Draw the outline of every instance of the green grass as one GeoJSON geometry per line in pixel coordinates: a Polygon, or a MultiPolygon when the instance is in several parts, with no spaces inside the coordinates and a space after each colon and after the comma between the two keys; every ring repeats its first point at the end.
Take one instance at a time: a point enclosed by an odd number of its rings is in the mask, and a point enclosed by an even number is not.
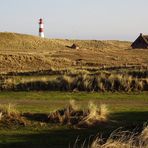
{"type": "Polygon", "coordinates": [[[104,93],[92,93],[80,92],[76,93],[68,92],[0,92],[0,103],[3,104],[13,103],[17,105],[19,111],[26,112],[44,113],[48,113],[58,108],[61,108],[67,105],[70,99],[75,99],[81,106],[85,108],[87,104],[90,100],[98,104],[103,103],[107,104],[111,112],[109,122],[100,125],[94,128],[86,129],[75,129],[71,127],[62,125],[50,124],[43,126],[21,127],[17,127],[9,129],[0,127],[0,148],[7,148],[11,147],[18,148],[41,148],[39,147],[46,148],[68,148],[69,144],[73,145],[78,135],[81,140],[81,142],[90,138],[90,136],[96,136],[99,132],[106,137],[114,130],[121,127],[126,130],[132,130],[133,128],[140,127],[146,122],[148,121],[147,114],[148,116],[148,92],[136,93],[110,93],[112,92],[104,93]]]}
{"type": "Polygon", "coordinates": [[[108,104],[109,108],[114,112],[133,111],[145,111],[147,110],[148,100],[148,92],[136,93],[110,93],[112,92],[104,93],[92,93],[80,92],[76,93],[70,92],[44,92],[40,91],[42,92],[1,92],[0,95],[0,103],[5,103],[5,104],[9,103],[13,103],[17,105],[19,110],[25,112],[47,112],[55,110],[55,109],[63,107],[69,103],[69,100],[74,99],[78,101],[79,102],[77,103],[82,105],[82,107],[86,107],[85,103],[86,104],[90,101],[92,101],[99,104],[99,103],[103,103],[108,104]]]}
{"type": "MultiPolygon", "coordinates": [[[[95,131],[96,130],[92,129],[87,131],[83,130],[79,130],[69,129],[66,127],[62,127],[58,128],[54,127],[56,128],[52,130],[42,130],[44,129],[36,130],[25,129],[17,130],[13,130],[9,131],[9,132],[4,130],[0,132],[1,133],[0,138],[0,144],[1,148],[6,147],[13,147],[17,148],[21,147],[26,148],[24,147],[31,148],[42,148],[40,147],[47,148],[68,148],[69,144],[74,144],[74,143],[78,136],[84,140],[86,135],[90,135],[88,134],[95,131]]],[[[98,134],[96,132],[94,133],[98,134]]],[[[89,138],[88,136],[87,139],[89,138]]]]}
{"type": "Polygon", "coordinates": [[[103,93],[99,93],[93,92],[95,93],[89,92],[76,92],[78,93],[72,92],[61,92],[55,91],[51,92],[45,91],[31,91],[13,92],[9,92],[5,91],[7,92],[0,92],[0,100],[2,99],[19,100],[26,98],[24,99],[28,100],[26,99],[37,100],[49,100],[54,99],[52,100],[59,99],[65,99],[63,100],[70,99],[81,99],[79,100],[86,99],[120,99],[134,99],[138,100],[140,99],[147,100],[148,102],[148,92],[140,92],[122,93],[117,93],[119,92],[114,93],[110,92],[103,93]]]}

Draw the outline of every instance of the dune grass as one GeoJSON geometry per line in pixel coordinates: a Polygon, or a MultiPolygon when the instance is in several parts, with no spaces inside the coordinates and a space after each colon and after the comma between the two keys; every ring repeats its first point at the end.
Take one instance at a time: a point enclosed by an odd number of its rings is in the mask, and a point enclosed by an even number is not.
{"type": "Polygon", "coordinates": [[[0,90],[3,91],[12,91],[17,91],[34,90],[63,91],[78,91],[97,92],[113,91],[112,92],[118,91],[120,92],[122,91],[126,92],[135,91],[147,91],[148,89],[148,82],[147,78],[137,78],[130,76],[126,74],[116,74],[101,72],[98,74],[75,74],[67,75],[63,74],[59,75],[35,76],[8,76],[3,76],[1,77],[0,90]]]}
{"type": "Polygon", "coordinates": [[[1,69],[0,73],[19,72],[28,72],[42,70],[48,70],[52,68],[50,67],[57,68],[80,68],[85,67],[90,68],[94,67],[95,68],[103,68],[103,69],[112,67],[116,68],[121,67],[130,67],[147,68],[147,50],[130,50],[130,42],[124,41],[108,41],[86,40],[75,40],[53,39],[42,39],[36,36],[27,35],[14,33],[9,33],[3,32],[5,33],[0,33],[0,63],[1,61],[0,69],[1,69]],[[77,50],[68,48],[66,47],[74,43],[78,44],[79,49],[77,50]]]}
{"type": "Polygon", "coordinates": [[[66,45],[70,45],[74,42],[76,42],[82,48],[90,48],[90,47],[94,49],[107,47],[114,48],[120,47],[121,48],[125,48],[129,47],[130,43],[131,42],[123,41],[124,42],[118,41],[97,41],[89,41],[75,40],[49,39],[42,39],[37,36],[28,35],[24,34],[13,33],[7,32],[1,32],[0,35],[0,50],[2,49],[7,51],[9,49],[17,51],[18,50],[23,50],[23,49],[27,51],[27,50],[32,51],[37,50],[41,51],[42,50],[56,50],[60,48],[62,49],[66,49],[66,45]]]}
{"type": "MultiPolygon", "coordinates": [[[[92,143],[93,144],[88,144],[87,148],[144,148],[148,147],[148,126],[147,126],[145,127],[144,127],[142,132],[140,133],[131,132],[127,131],[123,131],[119,130],[119,129],[113,132],[106,141],[105,143],[102,137],[99,138],[98,136],[92,143]]],[[[81,147],[84,148],[86,147],[85,143],[83,143],[81,147]]]]}

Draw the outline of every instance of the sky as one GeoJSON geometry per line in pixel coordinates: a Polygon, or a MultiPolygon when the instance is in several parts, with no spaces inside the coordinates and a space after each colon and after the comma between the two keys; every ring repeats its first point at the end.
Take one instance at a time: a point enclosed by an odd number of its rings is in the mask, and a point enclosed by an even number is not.
{"type": "Polygon", "coordinates": [[[0,0],[0,32],[14,32],[21,33],[25,34],[38,35],[38,19],[43,17],[45,28],[45,36],[48,38],[54,38],[77,39],[85,39],[108,40],[133,40],[141,33],[148,34],[148,0],[0,0]]]}

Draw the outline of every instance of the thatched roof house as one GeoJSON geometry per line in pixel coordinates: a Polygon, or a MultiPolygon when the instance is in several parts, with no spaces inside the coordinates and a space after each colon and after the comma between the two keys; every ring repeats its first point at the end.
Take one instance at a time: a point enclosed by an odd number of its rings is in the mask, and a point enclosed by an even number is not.
{"type": "Polygon", "coordinates": [[[148,49],[148,35],[144,35],[141,33],[139,37],[133,42],[131,46],[132,46],[133,49],[137,49],[135,48],[140,49],[148,49]]]}

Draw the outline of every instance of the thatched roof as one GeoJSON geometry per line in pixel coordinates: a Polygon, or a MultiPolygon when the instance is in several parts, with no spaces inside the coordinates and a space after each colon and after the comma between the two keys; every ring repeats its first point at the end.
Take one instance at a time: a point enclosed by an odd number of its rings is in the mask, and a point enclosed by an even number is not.
{"type": "Polygon", "coordinates": [[[148,35],[142,35],[142,37],[147,44],[148,44],[148,35]]]}
{"type": "Polygon", "coordinates": [[[141,32],[139,36],[134,42],[133,42],[131,46],[132,46],[132,48],[146,49],[148,49],[148,35],[143,35],[141,32]]]}

